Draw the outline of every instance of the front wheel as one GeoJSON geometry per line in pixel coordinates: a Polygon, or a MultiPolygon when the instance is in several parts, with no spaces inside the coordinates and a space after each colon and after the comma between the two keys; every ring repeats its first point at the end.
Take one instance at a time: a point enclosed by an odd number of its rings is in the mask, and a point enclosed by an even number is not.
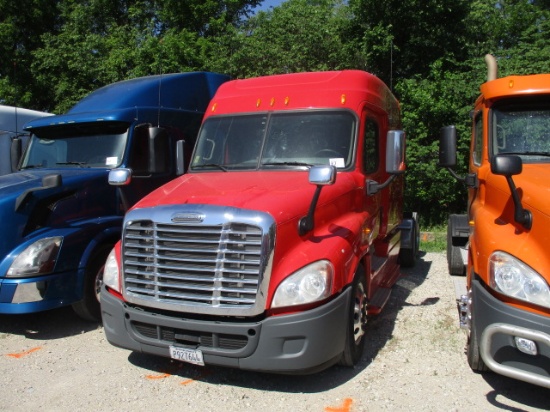
{"type": "Polygon", "coordinates": [[[411,246],[408,248],[400,248],[399,256],[400,266],[410,268],[415,266],[416,262],[420,248],[420,230],[416,214],[413,214],[413,222],[410,235],[411,241],[411,246]]]}
{"type": "Polygon", "coordinates": [[[112,247],[108,245],[104,245],[94,252],[90,259],[86,268],[84,282],[83,297],[81,301],[77,302],[72,305],[73,309],[80,318],[91,321],[101,321],[101,314],[99,296],[103,280],[103,275],[105,263],[108,255],[112,247]]]}
{"type": "MultiPolygon", "coordinates": [[[[447,250],[448,269],[451,276],[466,276],[466,267],[462,257],[461,246],[453,244],[453,234],[461,228],[464,233],[464,227],[468,228],[468,220],[466,215],[451,215],[448,220],[447,231],[447,250]]],[[[466,244],[468,238],[463,236],[460,239],[462,244],[466,244]]]]}
{"type": "Polygon", "coordinates": [[[353,366],[359,361],[362,355],[365,341],[365,333],[367,322],[367,308],[366,281],[364,271],[361,267],[356,274],[352,288],[352,297],[348,313],[347,322],[345,347],[340,360],[340,364],[346,366],[353,366]]]}
{"type": "Polygon", "coordinates": [[[470,332],[468,337],[467,346],[467,357],[468,363],[470,367],[474,372],[478,373],[482,373],[488,371],[488,368],[480,355],[479,340],[475,323],[475,319],[472,312],[472,317],[470,327],[470,332]]]}

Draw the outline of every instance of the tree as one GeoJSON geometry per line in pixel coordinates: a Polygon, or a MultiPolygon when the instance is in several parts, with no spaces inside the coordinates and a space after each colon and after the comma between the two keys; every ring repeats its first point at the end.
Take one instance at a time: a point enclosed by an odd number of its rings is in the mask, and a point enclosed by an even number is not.
{"type": "Polygon", "coordinates": [[[465,47],[470,53],[467,59],[461,62],[455,59],[453,54],[431,62],[429,71],[396,80],[396,92],[401,98],[404,116],[404,123],[408,138],[407,158],[408,162],[406,201],[409,210],[422,210],[424,223],[433,224],[445,222],[448,213],[465,212],[467,191],[446,172],[437,167],[437,158],[439,129],[443,126],[453,124],[457,126],[459,158],[458,172],[463,175],[467,172],[472,119],[468,115],[487,73],[483,58],[486,53],[492,53],[498,58],[499,76],[550,72],[550,17],[548,7],[538,7],[535,2],[513,1],[502,1],[495,3],[490,0],[478,0],[471,3],[470,11],[463,24],[470,29],[465,47]]]}
{"type": "Polygon", "coordinates": [[[59,26],[57,6],[58,1],[52,0],[0,0],[0,54],[1,58],[0,71],[0,103],[8,105],[19,105],[31,108],[42,109],[46,108],[34,102],[35,80],[31,69],[32,57],[32,52],[42,46],[41,34],[49,32],[55,32],[59,26]]]}
{"type": "Polygon", "coordinates": [[[375,74],[390,85],[402,78],[409,78],[416,75],[427,75],[430,71],[431,64],[438,60],[445,62],[454,60],[459,61],[465,59],[467,50],[463,47],[466,41],[466,28],[462,22],[468,14],[470,1],[458,0],[452,2],[437,0],[389,0],[385,1],[369,0],[350,0],[349,4],[353,12],[353,31],[356,45],[365,59],[365,69],[375,74]]]}
{"type": "Polygon", "coordinates": [[[246,77],[293,72],[342,69],[351,66],[346,49],[345,40],[342,36],[343,29],[349,21],[347,9],[341,0],[289,0],[267,12],[262,11],[237,27],[233,28],[233,35],[225,37],[219,36],[212,42],[207,52],[210,57],[210,66],[216,70],[225,72],[235,77],[246,77]]]}
{"type": "Polygon", "coordinates": [[[224,38],[226,29],[231,27],[254,6],[258,4],[260,0],[196,1],[176,2],[169,0],[83,0],[69,1],[59,2],[61,24],[58,31],[45,33],[41,38],[43,45],[33,52],[32,71],[42,92],[38,97],[41,107],[60,113],[64,112],[88,93],[106,84],[133,77],[170,72],[208,70],[202,50],[214,34],[224,38]]]}

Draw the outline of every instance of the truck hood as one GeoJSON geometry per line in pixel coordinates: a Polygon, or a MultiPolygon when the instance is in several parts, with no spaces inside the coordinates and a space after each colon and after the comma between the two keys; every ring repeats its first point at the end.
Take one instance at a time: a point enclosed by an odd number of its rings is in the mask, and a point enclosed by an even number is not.
{"type": "Polygon", "coordinates": [[[102,169],[31,169],[0,176],[0,202],[5,203],[7,197],[12,198],[17,197],[26,190],[42,186],[42,180],[45,176],[58,174],[62,176],[63,186],[70,185],[73,183],[80,184],[82,179],[88,180],[100,176],[104,176],[107,180],[107,172],[102,169]]]}
{"type": "Polygon", "coordinates": [[[550,164],[524,164],[522,173],[512,177],[516,186],[521,192],[521,197],[522,203],[526,208],[535,210],[550,217],[550,202],[547,200],[550,199],[550,164]]]}
{"type": "Polygon", "coordinates": [[[106,169],[33,169],[0,176],[0,220],[3,234],[0,238],[0,256],[4,256],[35,230],[54,220],[60,225],[65,225],[67,220],[78,219],[80,214],[86,213],[84,204],[88,205],[91,198],[92,207],[101,207],[105,209],[112,207],[103,188],[107,187],[107,190],[113,190],[105,183],[108,178],[106,169]],[[42,180],[46,175],[61,174],[62,186],[40,190],[32,190],[43,187],[42,180]],[[69,216],[65,213],[68,202],[78,211],[69,216]],[[42,198],[48,202],[37,210],[37,202],[42,198]],[[45,206],[51,211],[47,215],[43,214],[45,206]],[[15,210],[19,198],[20,207],[15,210]]]}
{"type": "MultiPolygon", "coordinates": [[[[136,204],[135,208],[153,207],[159,204],[204,204],[234,207],[268,212],[279,223],[306,215],[314,194],[316,186],[308,182],[308,171],[251,171],[253,172],[201,173],[187,174],[156,190],[136,204]]],[[[320,206],[329,199],[335,199],[347,192],[357,188],[350,173],[338,173],[336,183],[331,186],[325,186],[322,191],[318,206],[320,206]]]]}

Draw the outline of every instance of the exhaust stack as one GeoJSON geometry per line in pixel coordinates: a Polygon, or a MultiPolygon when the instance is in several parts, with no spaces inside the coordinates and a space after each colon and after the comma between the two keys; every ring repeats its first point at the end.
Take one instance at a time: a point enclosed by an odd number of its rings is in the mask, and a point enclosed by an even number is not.
{"type": "Polygon", "coordinates": [[[488,72],[487,77],[487,81],[491,81],[497,79],[497,64],[496,60],[494,56],[490,54],[486,54],[485,57],[485,61],[487,65],[488,72]]]}

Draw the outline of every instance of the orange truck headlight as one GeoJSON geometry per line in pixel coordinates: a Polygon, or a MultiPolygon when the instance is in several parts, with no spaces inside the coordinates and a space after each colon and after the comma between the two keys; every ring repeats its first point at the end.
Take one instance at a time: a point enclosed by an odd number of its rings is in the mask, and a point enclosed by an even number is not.
{"type": "Polygon", "coordinates": [[[517,299],[547,307],[550,307],[550,289],[548,284],[543,277],[523,262],[508,253],[497,251],[492,254],[489,261],[490,286],[498,292],[517,299]]]}

